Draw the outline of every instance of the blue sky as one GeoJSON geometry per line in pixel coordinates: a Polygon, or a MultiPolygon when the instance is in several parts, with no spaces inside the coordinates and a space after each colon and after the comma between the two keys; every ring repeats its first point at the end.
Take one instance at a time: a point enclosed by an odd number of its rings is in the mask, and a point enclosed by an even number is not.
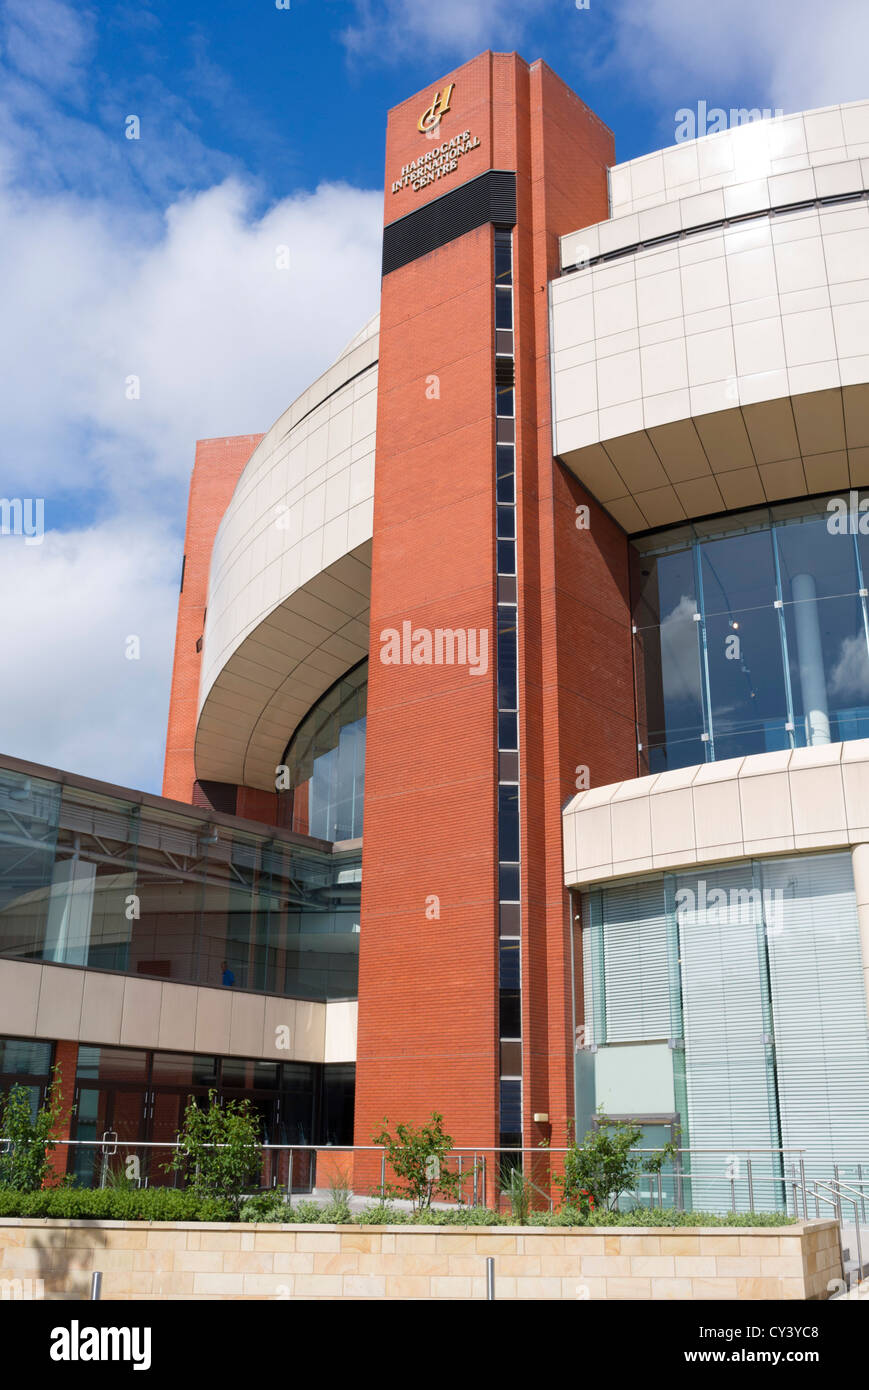
{"type": "Polygon", "coordinates": [[[613,129],[620,161],[673,142],[677,109],[707,105],[795,110],[868,96],[869,7],[864,0],[733,0],[722,8],[675,0],[543,0],[295,0],[283,11],[271,0],[150,0],[73,4],[63,0],[0,0],[0,497],[44,497],[47,533],[41,546],[0,536],[6,663],[0,686],[0,750],[149,790],[159,790],[188,480],[195,438],[265,430],[377,308],[385,116],[387,109],[487,46],[545,59],[613,129]],[[291,247],[290,272],[275,270],[274,248],[291,247]],[[125,140],[124,123],[132,113],[141,121],[141,140],[125,140]],[[140,637],[141,659],[126,661],[126,637],[140,637]],[[134,375],[140,396],[128,400],[124,385],[134,375]]]}

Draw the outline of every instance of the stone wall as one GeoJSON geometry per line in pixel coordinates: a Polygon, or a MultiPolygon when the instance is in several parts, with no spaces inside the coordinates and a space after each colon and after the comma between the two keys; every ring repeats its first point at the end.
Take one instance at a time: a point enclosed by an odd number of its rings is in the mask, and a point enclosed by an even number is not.
{"type": "Polygon", "coordinates": [[[101,1270],[103,1299],[486,1299],[486,1257],[495,1257],[496,1299],[799,1299],[828,1297],[827,1281],[843,1277],[838,1224],[826,1219],[773,1228],[672,1228],[384,1227],[70,1221],[0,1218],[0,1297],[41,1296],[62,1300],[87,1298],[92,1270],[101,1270]]]}

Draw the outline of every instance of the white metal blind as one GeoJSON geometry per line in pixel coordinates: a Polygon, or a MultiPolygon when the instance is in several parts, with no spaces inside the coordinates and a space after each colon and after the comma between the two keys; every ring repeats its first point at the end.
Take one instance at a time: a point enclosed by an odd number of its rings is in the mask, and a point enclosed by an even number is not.
{"type": "Polygon", "coordinates": [[[583,920],[583,958],[586,987],[586,1021],[593,1017],[588,992],[590,980],[597,999],[602,987],[605,1016],[605,1037],[595,1037],[593,1041],[610,1043],[667,1039],[671,1035],[664,886],[661,880],[609,888],[601,891],[601,909],[603,916],[603,982],[596,966],[592,937],[595,928],[590,913],[583,920]]]}
{"type": "MultiPolygon", "coordinates": [[[[771,1050],[764,1040],[765,1027],[758,936],[763,921],[758,893],[752,894],[752,865],[748,862],[729,867],[678,876],[676,891],[690,889],[695,906],[679,914],[689,1140],[692,1150],[720,1150],[710,1154],[691,1154],[693,1204],[698,1209],[729,1209],[731,1190],[725,1174],[734,1171],[744,1179],[737,1184],[737,1202],[746,1206],[745,1159],[733,1170],[728,1161],[741,1149],[770,1149],[778,1144],[774,1106],[771,1102],[771,1050]]],[[[757,1158],[755,1176],[767,1197],[774,1166],[757,1158]]]]}
{"type": "Polygon", "coordinates": [[[831,1163],[869,1165],[869,1041],[860,944],[850,855],[840,854],[798,856],[763,863],[764,892],[773,909],[769,935],[770,984],[775,1026],[777,1073],[783,1145],[805,1148],[808,1167],[818,1176],[830,1176],[831,1163]]]}

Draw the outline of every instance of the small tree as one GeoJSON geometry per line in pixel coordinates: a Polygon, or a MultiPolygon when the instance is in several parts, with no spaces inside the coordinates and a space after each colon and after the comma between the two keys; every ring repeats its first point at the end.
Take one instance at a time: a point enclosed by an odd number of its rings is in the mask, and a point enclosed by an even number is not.
{"type": "Polygon", "coordinates": [[[403,1179],[404,1186],[385,1186],[383,1196],[411,1198],[414,1210],[429,1209],[433,1198],[439,1194],[445,1197],[461,1200],[461,1175],[447,1166],[446,1157],[452,1147],[452,1138],[443,1131],[443,1115],[433,1111],[429,1121],[418,1128],[405,1124],[397,1124],[394,1138],[387,1129],[388,1120],[384,1119],[382,1132],[374,1136],[373,1142],[384,1147],[388,1163],[397,1177],[403,1179]]]}
{"type": "Polygon", "coordinates": [[[51,1169],[49,1154],[56,1148],[55,1134],[62,1114],[60,1067],[53,1068],[50,1088],[46,1099],[33,1116],[30,1089],[20,1084],[13,1085],[5,1096],[0,1098],[0,1142],[0,1171],[0,1187],[20,1191],[34,1191],[41,1188],[51,1169]]]}
{"type": "Polygon", "coordinates": [[[225,1199],[233,1203],[237,1213],[246,1189],[256,1185],[261,1171],[260,1121],[248,1100],[219,1102],[214,1089],[208,1091],[207,1107],[199,1107],[191,1096],[184,1113],[182,1128],[178,1135],[179,1147],[165,1167],[165,1171],[179,1171],[185,1176],[189,1187],[197,1197],[225,1199]]]}
{"type": "Polygon", "coordinates": [[[635,1192],[642,1175],[659,1174],[665,1162],[676,1153],[676,1143],[669,1143],[653,1156],[642,1156],[631,1153],[644,1133],[641,1126],[631,1122],[608,1119],[599,1108],[597,1127],[587,1133],[581,1145],[575,1142],[569,1147],[565,1155],[563,1174],[555,1176],[554,1182],[562,1188],[566,1205],[616,1211],[619,1199],[624,1193],[635,1192]]]}

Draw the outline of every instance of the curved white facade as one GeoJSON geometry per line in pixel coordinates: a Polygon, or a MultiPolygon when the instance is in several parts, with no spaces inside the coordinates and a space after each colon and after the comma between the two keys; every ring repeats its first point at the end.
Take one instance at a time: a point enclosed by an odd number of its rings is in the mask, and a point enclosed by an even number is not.
{"type": "Polygon", "coordinates": [[[551,284],[555,451],[629,533],[691,517],[863,484],[869,474],[869,101],[752,125],[691,141],[611,170],[612,219],[562,238],[562,265],[591,261],[551,284]]]}
{"type": "Polygon", "coordinates": [[[291,405],[262,440],[243,471],[217,533],[211,561],[195,753],[197,777],[274,790],[276,768],[293,730],[312,704],[346,669],[367,655],[375,445],[378,321],[376,315],[346,348],[334,365],[291,405]]]}

